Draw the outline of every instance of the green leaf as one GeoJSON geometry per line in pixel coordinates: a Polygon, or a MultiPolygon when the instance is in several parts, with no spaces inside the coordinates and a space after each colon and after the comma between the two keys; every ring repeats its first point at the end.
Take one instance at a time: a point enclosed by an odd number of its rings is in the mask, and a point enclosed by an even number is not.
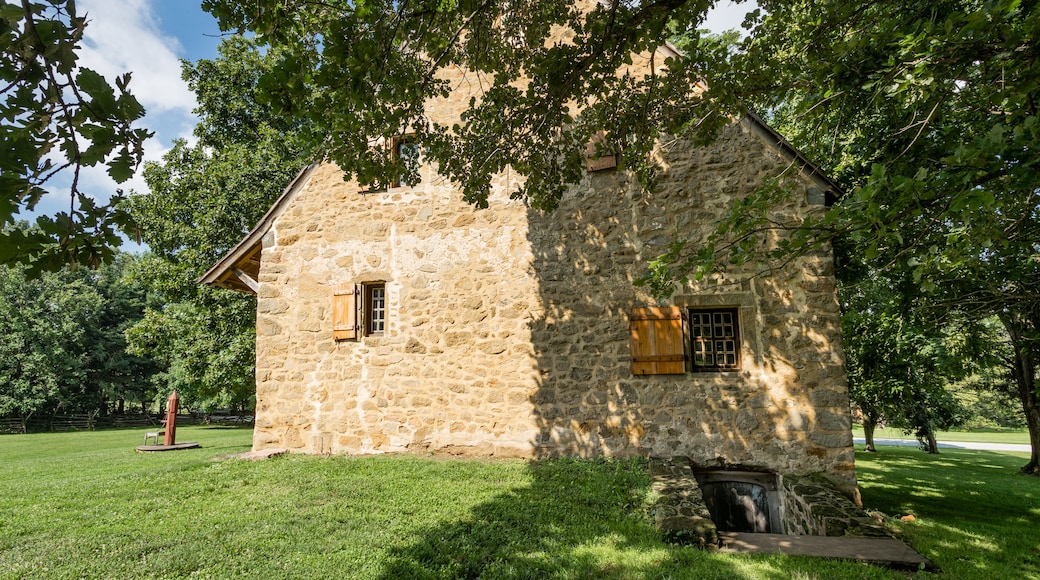
{"type": "Polygon", "coordinates": [[[134,172],[133,161],[125,152],[117,156],[112,160],[108,162],[108,175],[117,183],[123,183],[132,177],[134,172]]]}

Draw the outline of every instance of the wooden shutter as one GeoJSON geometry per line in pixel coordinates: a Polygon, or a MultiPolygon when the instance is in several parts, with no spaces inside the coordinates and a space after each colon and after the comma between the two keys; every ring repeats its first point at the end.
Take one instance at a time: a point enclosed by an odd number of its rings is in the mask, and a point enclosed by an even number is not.
{"type": "Polygon", "coordinates": [[[629,313],[631,345],[631,372],[635,375],[666,374],[683,374],[685,370],[682,312],[680,307],[633,308],[629,313]]]}
{"type": "Polygon", "coordinates": [[[354,340],[358,338],[357,312],[360,287],[355,284],[347,284],[334,290],[332,309],[333,335],[334,340],[354,340]]]}
{"type": "Polygon", "coordinates": [[[597,149],[601,147],[606,135],[604,131],[600,131],[594,135],[586,149],[587,170],[591,172],[617,167],[617,154],[601,154],[597,149]]]}

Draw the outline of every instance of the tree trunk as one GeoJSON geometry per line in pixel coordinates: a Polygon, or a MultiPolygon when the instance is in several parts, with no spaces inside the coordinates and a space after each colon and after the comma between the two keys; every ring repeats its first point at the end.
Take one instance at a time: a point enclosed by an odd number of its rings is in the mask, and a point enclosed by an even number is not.
{"type": "Polygon", "coordinates": [[[865,451],[870,452],[876,452],[874,440],[874,434],[877,422],[877,420],[866,414],[864,416],[863,425],[865,444],[865,451]]]}
{"type": "MultiPolygon", "coordinates": [[[[1021,468],[1022,473],[1040,477],[1040,410],[1037,410],[1035,389],[1032,394],[1033,401],[1030,408],[1026,409],[1026,415],[1031,447],[1031,457],[1029,463],[1021,468]]],[[[1024,403],[1024,409],[1027,407],[1024,403]]]]}
{"type": "Polygon", "coordinates": [[[929,454],[938,454],[939,450],[933,429],[929,428],[923,433],[926,444],[926,449],[929,454]]]}
{"type": "Polygon", "coordinates": [[[1037,405],[1038,401],[1036,386],[1036,369],[1033,348],[1017,323],[1009,318],[1001,317],[1003,323],[1009,334],[1014,354],[1013,367],[1013,373],[1027,423],[1031,448],[1031,454],[1029,462],[1021,468],[1021,473],[1040,477],[1040,409],[1037,405]]]}
{"type": "Polygon", "coordinates": [[[1037,395],[1035,385],[1035,368],[1032,353],[1027,346],[1015,346],[1015,376],[1020,398],[1027,423],[1031,447],[1031,454],[1030,461],[1021,469],[1022,473],[1035,476],[1040,476],[1040,410],[1037,406],[1037,395]]]}

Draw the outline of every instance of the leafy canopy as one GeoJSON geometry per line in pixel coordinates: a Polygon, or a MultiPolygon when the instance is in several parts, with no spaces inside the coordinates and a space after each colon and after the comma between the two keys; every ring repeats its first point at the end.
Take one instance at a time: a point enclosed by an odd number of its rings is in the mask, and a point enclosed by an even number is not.
{"type": "Polygon", "coordinates": [[[134,258],[121,253],[115,261],[96,270],[68,269],[28,278],[25,265],[0,266],[0,348],[0,416],[26,417],[62,411],[67,413],[103,411],[111,403],[121,399],[149,403],[154,394],[150,382],[155,369],[151,360],[126,353],[125,328],[142,317],[145,292],[122,275],[134,258]]]}
{"type": "Polygon", "coordinates": [[[120,184],[130,178],[143,157],[143,143],[152,133],[132,125],[144,115],[144,109],[128,89],[130,73],[116,78],[114,89],[98,72],[78,65],[78,51],[88,21],[76,11],[74,0],[48,0],[42,3],[23,0],[19,3],[0,2],[0,134],[4,146],[0,160],[0,264],[23,263],[31,265],[31,271],[56,270],[64,265],[82,263],[95,266],[114,257],[114,248],[121,244],[116,229],[129,226],[128,214],[119,206],[123,194],[117,191],[107,203],[97,203],[95,193],[84,191],[79,183],[82,169],[102,165],[113,180],[120,184]],[[47,192],[45,187],[68,178],[69,211],[37,217],[35,229],[14,227],[15,215],[24,210],[32,211],[47,192]]]}
{"type": "Polygon", "coordinates": [[[169,390],[177,389],[186,406],[209,408],[248,404],[254,393],[255,329],[256,298],[200,286],[196,280],[252,228],[311,154],[305,144],[312,135],[305,120],[276,113],[258,99],[258,82],[279,60],[278,49],[260,50],[255,42],[233,35],[222,42],[216,59],[183,64],[183,77],[197,96],[200,121],[194,132],[199,141],[192,146],[181,140],[158,162],[146,164],[144,175],[150,191],[127,199],[128,207],[152,253],[135,264],[134,276],[153,291],[157,299],[127,334],[134,352],[151,355],[163,363],[165,373],[159,378],[169,390]]]}
{"type": "Polygon", "coordinates": [[[695,51],[685,59],[657,57],[658,74],[633,73],[633,54],[652,54],[672,32],[694,30],[711,2],[670,0],[608,2],[555,0],[405,0],[259,3],[236,0],[204,0],[203,6],[220,20],[222,28],[253,31],[259,41],[281,50],[278,63],[260,80],[261,96],[284,114],[308,118],[321,137],[320,151],[363,184],[418,180],[413,161],[389,158],[376,138],[415,133],[426,158],[437,163],[440,173],[460,186],[466,201],[486,207],[492,176],[508,167],[524,176],[510,193],[538,208],[553,209],[566,187],[580,179],[585,162],[584,151],[593,134],[604,131],[601,146],[622,151],[625,164],[651,189],[656,169],[647,158],[661,131],[679,132],[691,122],[717,128],[728,120],[698,96],[698,81],[722,52],[718,50],[695,51]],[[469,102],[459,123],[444,127],[427,119],[427,101],[447,95],[453,88],[440,72],[457,68],[467,70],[467,81],[483,87],[482,96],[469,102]]]}

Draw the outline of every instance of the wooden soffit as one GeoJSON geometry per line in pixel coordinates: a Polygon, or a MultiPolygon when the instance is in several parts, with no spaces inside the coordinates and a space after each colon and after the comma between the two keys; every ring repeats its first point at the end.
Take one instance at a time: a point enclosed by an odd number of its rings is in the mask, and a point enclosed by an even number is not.
{"type": "Polygon", "coordinates": [[[252,230],[222,258],[215,264],[198,280],[200,284],[256,295],[259,288],[258,282],[262,255],[262,241],[275,219],[279,216],[295,193],[299,190],[316,167],[311,165],[301,170],[252,230]]]}

